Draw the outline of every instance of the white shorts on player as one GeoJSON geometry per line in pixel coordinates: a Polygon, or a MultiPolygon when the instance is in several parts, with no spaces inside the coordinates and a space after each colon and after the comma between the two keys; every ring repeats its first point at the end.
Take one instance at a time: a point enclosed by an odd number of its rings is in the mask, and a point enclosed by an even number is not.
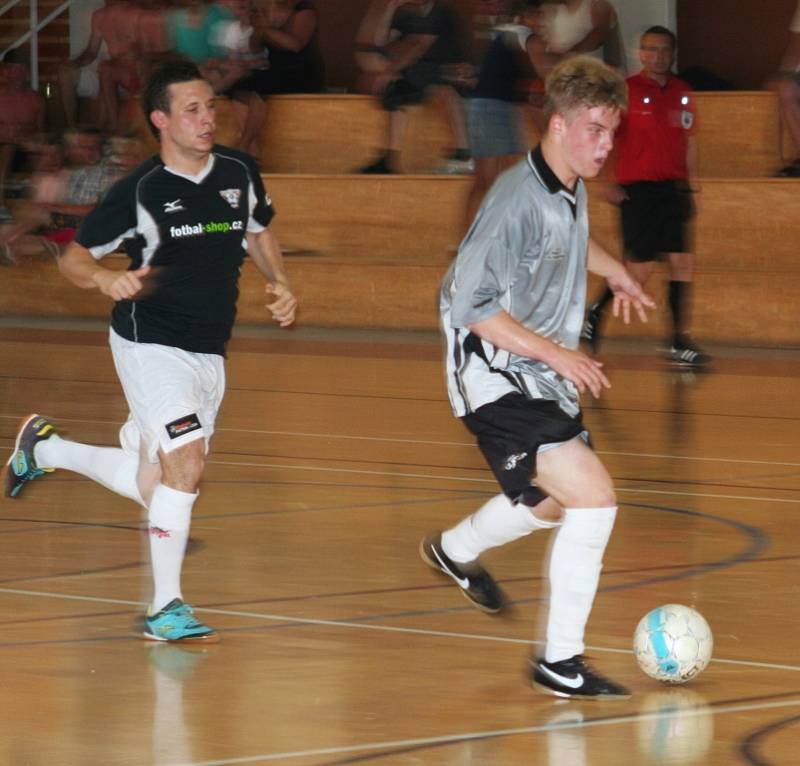
{"type": "Polygon", "coordinates": [[[158,463],[158,451],[169,453],[200,438],[204,438],[206,450],[214,429],[216,417],[224,395],[225,387],[224,359],[220,355],[189,352],[181,349],[157,344],[137,343],[126,340],[111,330],[109,341],[115,365],[130,411],[128,420],[120,430],[120,443],[124,450],[141,455],[152,463],[158,463]],[[143,442],[145,450],[140,449],[143,442]]]}

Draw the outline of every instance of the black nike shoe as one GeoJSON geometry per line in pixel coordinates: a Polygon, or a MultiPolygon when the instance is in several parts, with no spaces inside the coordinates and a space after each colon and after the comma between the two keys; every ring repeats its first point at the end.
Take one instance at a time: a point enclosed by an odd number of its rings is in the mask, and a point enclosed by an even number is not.
{"type": "Polygon", "coordinates": [[[597,303],[587,309],[580,337],[583,341],[587,343],[593,354],[599,350],[600,334],[601,312],[597,303]]]}
{"type": "Polygon", "coordinates": [[[531,680],[534,687],[546,693],[565,698],[582,699],[624,699],[632,696],[629,690],[601,676],[587,665],[582,655],[577,655],[566,660],[550,663],[542,659],[531,660],[531,680]]]}
{"type": "Polygon", "coordinates": [[[496,613],[501,611],[507,602],[506,596],[491,575],[479,564],[478,560],[466,563],[455,563],[444,552],[441,545],[441,533],[436,533],[423,539],[419,549],[422,560],[432,568],[452,578],[460,588],[464,596],[477,608],[488,613],[496,613]]]}

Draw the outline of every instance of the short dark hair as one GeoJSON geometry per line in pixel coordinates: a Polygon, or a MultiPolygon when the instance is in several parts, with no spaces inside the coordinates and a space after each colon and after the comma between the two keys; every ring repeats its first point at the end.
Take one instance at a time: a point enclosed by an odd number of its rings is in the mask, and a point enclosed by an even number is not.
{"type": "Polygon", "coordinates": [[[677,46],[677,38],[674,32],[666,27],[659,25],[654,25],[644,31],[641,36],[640,41],[647,35],[658,35],[668,37],[671,41],[674,50],[677,46]]]}
{"type": "Polygon", "coordinates": [[[142,107],[150,129],[155,136],[159,137],[159,131],[152,123],[150,116],[153,111],[160,111],[169,114],[170,110],[170,98],[168,90],[170,85],[204,79],[198,68],[193,62],[185,60],[173,60],[165,63],[158,67],[151,75],[148,80],[142,95],[142,107]]]}

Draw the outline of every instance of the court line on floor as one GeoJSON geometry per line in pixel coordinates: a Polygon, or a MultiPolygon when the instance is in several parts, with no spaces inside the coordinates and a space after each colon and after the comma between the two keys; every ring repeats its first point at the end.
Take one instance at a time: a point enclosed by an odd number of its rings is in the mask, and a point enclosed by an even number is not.
{"type": "MultiPolygon", "coordinates": [[[[218,465],[318,472],[398,477],[419,479],[442,480],[457,482],[469,482],[496,485],[496,480],[492,478],[468,477],[449,475],[426,474],[396,471],[381,471],[362,469],[347,469],[339,467],[333,467],[302,465],[291,465],[242,461],[228,461],[216,459],[208,459],[206,465],[218,465]]],[[[687,492],[672,490],[657,490],[641,488],[615,487],[616,493],[625,492],[672,496],[700,497],[718,499],[758,501],[774,503],[800,504],[800,498],[772,498],[761,496],[731,495],[718,493],[709,493],[687,492]]]]}
{"type": "MultiPolygon", "coordinates": [[[[362,623],[350,621],[317,619],[267,613],[213,608],[196,607],[195,612],[200,613],[281,622],[299,626],[340,627],[351,629],[369,630],[431,637],[452,638],[524,645],[537,645],[543,642],[532,640],[490,635],[362,623]]],[[[35,591],[23,589],[0,588],[0,594],[27,596],[61,600],[129,606],[143,609],[147,607],[147,602],[59,593],[48,591],[35,591]]],[[[767,669],[800,672],[800,665],[791,665],[719,658],[713,658],[712,663],[727,664],[767,669]]],[[[594,646],[587,646],[588,651],[631,655],[633,650],[594,646]]]]}
{"type": "MultiPolygon", "coordinates": [[[[227,766],[295,758],[308,758],[321,756],[448,744],[559,731],[594,728],[637,722],[660,721],[672,713],[653,712],[649,713],[637,713],[596,720],[553,723],[527,727],[518,727],[412,739],[366,743],[355,745],[322,748],[201,761],[186,762],[169,766],[227,766]]],[[[733,704],[716,707],[702,706],[680,710],[681,719],[707,715],[711,713],[717,715],[777,709],[800,705],[800,699],[775,702],[766,702],[755,704],[733,704]]]]}
{"type": "MultiPolygon", "coordinates": [[[[338,439],[357,441],[386,442],[404,444],[478,448],[474,442],[463,442],[417,439],[407,439],[396,437],[385,437],[308,432],[264,430],[260,429],[241,429],[226,427],[218,427],[217,433],[229,432],[233,433],[284,436],[293,436],[307,438],[338,439]]],[[[675,455],[669,454],[596,450],[597,455],[628,457],[638,457],[686,461],[793,467],[800,467],[800,462],[753,460],[749,459],[675,455]]],[[[116,421],[76,418],[59,418],[59,422],[72,423],[90,423],[119,427],[123,424],[116,421]]],[[[9,419],[16,422],[25,416],[0,415],[1,419],[9,419]]]]}

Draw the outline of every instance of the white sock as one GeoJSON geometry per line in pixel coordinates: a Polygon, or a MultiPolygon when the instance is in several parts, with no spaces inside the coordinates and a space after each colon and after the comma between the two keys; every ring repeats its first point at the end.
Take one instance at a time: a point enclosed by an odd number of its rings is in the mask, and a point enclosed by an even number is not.
{"type": "Polygon", "coordinates": [[[122,496],[133,500],[139,504],[144,504],[137,483],[137,475],[139,464],[139,456],[126,452],[122,449],[91,446],[63,439],[55,435],[34,445],[34,458],[40,467],[70,470],[83,475],[122,496]]]}
{"type": "Polygon", "coordinates": [[[442,547],[447,556],[456,562],[463,563],[475,560],[484,551],[520,538],[538,529],[558,526],[560,522],[550,522],[538,519],[530,508],[521,504],[515,504],[503,493],[492,498],[473,514],[442,534],[442,547]]]}
{"type": "Polygon", "coordinates": [[[584,632],[598,586],[604,552],[614,524],[617,507],[599,508],[577,508],[565,509],[563,524],[556,534],[550,554],[549,574],[550,588],[550,603],[547,623],[545,660],[549,662],[557,662],[584,652],[584,632]]]}
{"type": "Polygon", "coordinates": [[[180,491],[159,483],[155,488],[150,505],[148,517],[151,561],[154,583],[154,595],[150,613],[155,614],[175,598],[182,598],[180,583],[181,571],[186,545],[188,540],[192,508],[198,494],[180,491]]]}

